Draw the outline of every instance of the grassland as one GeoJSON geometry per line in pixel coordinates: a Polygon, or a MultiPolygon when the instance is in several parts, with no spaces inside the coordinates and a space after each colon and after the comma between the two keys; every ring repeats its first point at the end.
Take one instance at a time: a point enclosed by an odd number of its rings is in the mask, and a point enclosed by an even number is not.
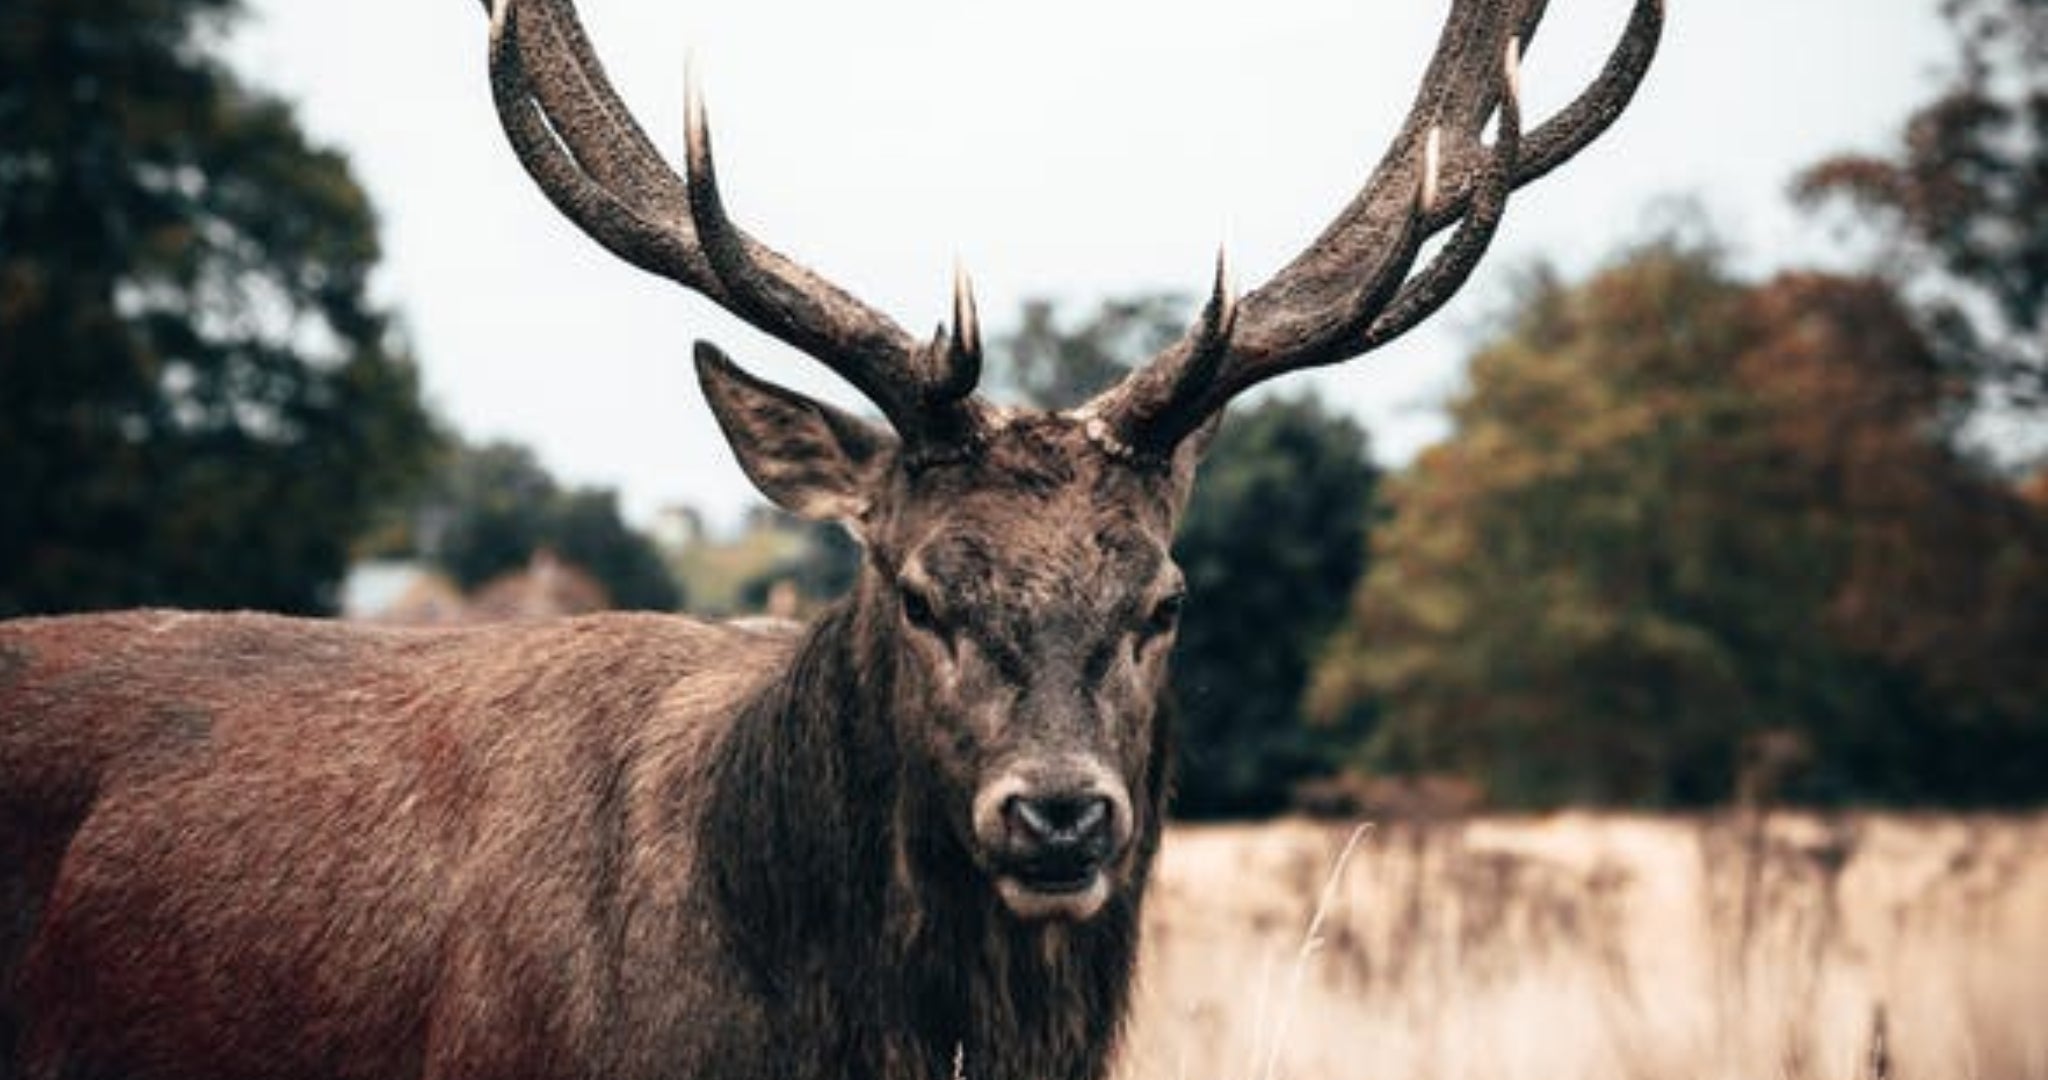
{"type": "Polygon", "coordinates": [[[1169,836],[1152,897],[1137,1005],[1118,1080],[1867,1080],[2048,1080],[2048,818],[1855,815],[1689,819],[1583,815],[1367,827],[1343,857],[1352,829],[1304,823],[1178,830],[1169,836]]]}

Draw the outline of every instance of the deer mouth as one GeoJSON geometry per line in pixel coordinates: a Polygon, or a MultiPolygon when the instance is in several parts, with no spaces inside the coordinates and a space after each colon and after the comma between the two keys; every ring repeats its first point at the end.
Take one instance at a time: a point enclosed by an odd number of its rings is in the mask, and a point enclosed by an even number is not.
{"type": "Polygon", "coordinates": [[[1108,901],[1115,886],[1107,869],[1109,852],[1107,843],[1093,842],[1079,845],[1036,845],[992,855],[987,864],[999,897],[1012,914],[1027,921],[1056,920],[1079,922],[1093,917],[1108,901]]]}
{"type": "Polygon", "coordinates": [[[1091,918],[1105,906],[1111,894],[1110,882],[1097,866],[1059,876],[1030,876],[1014,873],[1003,873],[996,878],[997,894],[1012,914],[1027,921],[1060,920],[1079,922],[1091,918]]]}
{"type": "Polygon", "coordinates": [[[1030,891],[1050,895],[1066,895],[1082,892],[1094,884],[1100,877],[1101,860],[1087,855],[1064,857],[1046,857],[1020,861],[1009,868],[1005,875],[1030,891]]]}

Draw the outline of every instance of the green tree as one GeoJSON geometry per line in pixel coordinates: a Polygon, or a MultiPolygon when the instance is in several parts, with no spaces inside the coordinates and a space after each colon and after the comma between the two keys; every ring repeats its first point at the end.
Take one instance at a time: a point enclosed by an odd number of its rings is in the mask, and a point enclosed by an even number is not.
{"type": "Polygon", "coordinates": [[[1376,533],[1375,561],[1347,623],[1315,674],[1313,709],[1334,716],[1369,701],[1384,710],[1367,755],[1379,769],[1449,769],[1476,776],[1503,802],[1701,804],[1735,795],[1746,746],[1798,745],[1809,759],[1792,793],[1803,797],[1973,800],[2038,797],[2045,785],[2013,762],[2048,748],[2048,685],[2029,659],[2048,608],[2048,525],[2011,490],[1947,448],[1937,422],[1958,392],[1893,290],[1879,281],[1790,274],[1757,286],[1734,280],[1710,253],[1654,245],[1574,288],[1539,275],[1500,339],[1474,358],[1468,391],[1453,405],[1454,433],[1392,484],[1393,523],[1376,533]]]}
{"type": "MultiPolygon", "coordinates": [[[[1180,755],[1175,811],[1186,816],[1250,815],[1282,809],[1297,781],[1332,768],[1351,736],[1341,724],[1312,728],[1303,722],[1300,704],[1312,659],[1345,611],[1346,598],[1364,565],[1365,537],[1376,478],[1362,428],[1305,395],[1242,405],[1224,421],[1200,473],[1174,552],[1189,581],[1190,603],[1182,620],[1175,659],[1180,755]]],[[[1066,326],[1051,302],[1026,303],[1018,329],[998,340],[996,380],[1043,408],[1079,404],[1185,330],[1188,304],[1172,294],[1108,301],[1074,326],[1066,326]]]]}
{"type": "Polygon", "coordinates": [[[2048,407],[2048,212],[2048,28],[2048,0],[1944,0],[1943,9],[1956,37],[1959,59],[1954,75],[1935,97],[1908,117],[1898,147],[1889,156],[1841,155],[1822,162],[1799,179],[1796,193],[1811,207],[1842,204],[1856,210],[1855,225],[1882,240],[1874,265],[1911,289],[1920,322],[1946,364],[1978,380],[1988,401],[2048,407]]]}
{"type": "Polygon", "coordinates": [[[614,492],[607,489],[564,488],[526,447],[505,441],[478,446],[456,445],[445,454],[429,480],[425,494],[398,513],[407,523],[385,542],[386,553],[412,553],[439,564],[466,590],[527,565],[537,550],[546,549],[595,576],[617,608],[670,611],[682,607],[682,593],[653,542],[624,523],[614,492]]]}
{"type": "Polygon", "coordinates": [[[681,609],[685,597],[660,552],[650,539],[625,523],[614,490],[579,488],[561,492],[553,505],[551,527],[543,542],[573,564],[587,568],[603,585],[617,607],[634,610],[673,611],[681,609]]]}
{"type": "Polygon", "coordinates": [[[365,287],[378,255],[371,209],[340,154],[309,143],[286,104],[242,84],[211,55],[237,7],[228,0],[117,0],[87,5],[50,0],[11,0],[0,12],[0,355],[0,615],[151,603],[325,611],[353,540],[378,502],[412,478],[434,439],[412,366],[365,287]]]}
{"type": "Polygon", "coordinates": [[[1210,449],[1174,549],[1191,592],[1174,658],[1181,750],[1176,810],[1185,816],[1256,815],[1284,810],[1297,782],[1334,769],[1358,734],[1354,723],[1307,725],[1301,707],[1312,663],[1346,612],[1347,597],[1366,566],[1366,536],[1377,477],[1362,428],[1305,393],[1295,398],[1268,397],[1228,417],[1210,449]]]}
{"type": "Polygon", "coordinates": [[[998,389],[1015,394],[1041,408],[1062,409],[1078,406],[1123,375],[1133,365],[1169,344],[1186,329],[1188,306],[1186,298],[1169,292],[1105,300],[1077,327],[1065,327],[1057,303],[1040,298],[1023,302],[1016,328],[995,341],[996,351],[1003,361],[994,374],[998,389]]]}

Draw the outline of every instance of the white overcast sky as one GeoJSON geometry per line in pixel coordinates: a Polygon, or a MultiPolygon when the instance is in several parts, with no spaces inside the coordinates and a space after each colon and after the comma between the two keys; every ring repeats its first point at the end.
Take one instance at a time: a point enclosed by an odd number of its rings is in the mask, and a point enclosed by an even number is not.
{"type": "MultiPolygon", "coordinates": [[[[1448,0],[1046,0],[1000,4],[977,0],[748,0],[715,5],[664,0],[583,0],[583,16],[615,82],[659,143],[679,152],[684,59],[694,55],[712,114],[728,206],[755,233],[913,327],[928,329],[944,314],[955,257],[974,273],[985,319],[998,332],[1026,296],[1060,297],[1077,313],[1101,297],[1165,288],[1200,292],[1220,242],[1246,289],[1279,267],[1345,203],[1400,122],[1448,0]]],[[[386,258],[379,291],[402,314],[434,403],[468,436],[525,441],[566,481],[616,487],[637,519],[668,503],[691,503],[728,522],[753,499],[698,395],[688,354],[694,338],[712,338],[756,372],[847,405],[857,400],[828,374],[671,283],[620,264],[556,215],[515,162],[489,108],[485,70],[486,19],[476,0],[255,0],[233,53],[247,77],[296,101],[312,134],[347,151],[380,211],[386,258]]],[[[1578,273],[1635,236],[1673,196],[1695,196],[1729,234],[1749,269],[1830,261],[1832,238],[1788,209],[1784,190],[1794,171],[1833,150],[1887,148],[1903,116],[1935,87],[1949,50],[1932,0],[1672,0],[1661,54],[1629,114],[1579,160],[1517,195],[1489,261],[1435,323],[1342,370],[1299,377],[1368,423],[1379,459],[1398,463],[1445,431],[1438,404],[1455,388],[1480,315],[1494,308],[1513,269],[1542,254],[1578,273]]],[[[1529,115],[1545,117],[1594,73],[1624,20],[1628,0],[1555,0],[1525,67],[1529,115]]]]}

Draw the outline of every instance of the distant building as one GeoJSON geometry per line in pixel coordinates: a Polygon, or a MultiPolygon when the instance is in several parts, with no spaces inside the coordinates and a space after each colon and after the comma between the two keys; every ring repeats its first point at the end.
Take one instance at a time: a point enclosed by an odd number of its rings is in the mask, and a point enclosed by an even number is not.
{"type": "Polygon", "coordinates": [[[373,560],[352,566],[342,586],[340,613],[343,619],[405,625],[449,625],[465,621],[467,605],[459,587],[451,578],[423,562],[415,560],[373,560]]]}

